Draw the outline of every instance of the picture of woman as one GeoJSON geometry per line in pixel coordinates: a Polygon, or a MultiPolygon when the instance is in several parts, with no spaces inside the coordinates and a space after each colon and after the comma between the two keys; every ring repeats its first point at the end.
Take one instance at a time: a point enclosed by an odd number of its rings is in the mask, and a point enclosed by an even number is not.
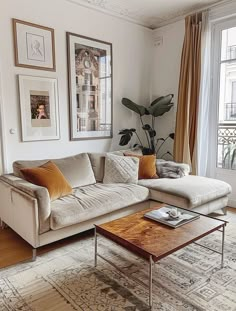
{"type": "Polygon", "coordinates": [[[41,103],[38,103],[37,106],[36,111],[37,109],[37,114],[35,118],[38,119],[49,119],[46,112],[45,108],[45,104],[41,103]]]}
{"type": "Polygon", "coordinates": [[[32,127],[48,127],[51,125],[50,116],[50,97],[48,92],[44,91],[36,91],[32,90],[31,92],[30,90],[31,113],[31,123],[32,127]]]}

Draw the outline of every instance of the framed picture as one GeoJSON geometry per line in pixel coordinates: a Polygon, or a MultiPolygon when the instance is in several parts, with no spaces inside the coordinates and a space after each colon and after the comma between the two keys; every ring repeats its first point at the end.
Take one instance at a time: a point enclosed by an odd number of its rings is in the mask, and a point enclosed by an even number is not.
{"type": "Polygon", "coordinates": [[[54,29],[46,27],[15,19],[13,19],[13,33],[14,37],[15,59],[15,65],[21,67],[32,68],[36,69],[54,71],[56,70],[55,59],[55,50],[54,29]]]}
{"type": "Polygon", "coordinates": [[[58,96],[57,79],[53,78],[35,77],[23,75],[19,75],[20,104],[21,110],[22,136],[22,141],[33,141],[50,140],[59,139],[59,123],[58,100],[58,96]]]}
{"type": "Polygon", "coordinates": [[[71,33],[67,33],[68,66],[70,106],[70,120],[71,140],[85,139],[112,138],[112,102],[113,98],[112,85],[112,44],[98,40],[71,33]]]}

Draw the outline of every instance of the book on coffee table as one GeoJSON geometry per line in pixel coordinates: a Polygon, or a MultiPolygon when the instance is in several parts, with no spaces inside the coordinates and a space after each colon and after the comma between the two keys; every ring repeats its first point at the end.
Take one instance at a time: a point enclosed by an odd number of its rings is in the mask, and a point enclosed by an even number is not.
{"type": "Polygon", "coordinates": [[[200,217],[200,215],[190,211],[173,206],[169,205],[160,208],[156,210],[153,210],[145,214],[143,216],[156,221],[174,228],[176,228],[196,219],[200,217]]]}

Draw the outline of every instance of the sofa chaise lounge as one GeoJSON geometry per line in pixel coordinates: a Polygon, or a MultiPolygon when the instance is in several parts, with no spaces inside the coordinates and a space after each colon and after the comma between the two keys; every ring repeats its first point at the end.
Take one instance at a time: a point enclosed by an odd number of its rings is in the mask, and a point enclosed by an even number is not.
{"type": "Polygon", "coordinates": [[[206,214],[220,209],[224,210],[227,205],[228,195],[231,191],[230,186],[226,183],[218,180],[189,175],[178,179],[172,179],[164,178],[139,180],[138,184],[127,184],[123,183],[103,184],[105,158],[106,154],[90,153],[83,153],[70,157],[53,160],[73,188],[73,193],[51,202],[47,188],[41,187],[24,180],[20,168],[40,166],[49,160],[23,161],[17,161],[13,163],[13,173],[0,176],[0,219],[9,226],[32,246],[35,256],[36,248],[92,228],[93,225],[118,218],[149,207],[155,201],[162,202],[206,214]]]}

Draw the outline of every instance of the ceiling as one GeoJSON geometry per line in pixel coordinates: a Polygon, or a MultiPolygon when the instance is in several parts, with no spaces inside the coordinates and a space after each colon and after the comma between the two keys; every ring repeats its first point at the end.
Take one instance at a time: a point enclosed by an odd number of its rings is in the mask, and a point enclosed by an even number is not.
{"type": "Polygon", "coordinates": [[[69,1],[87,7],[104,12],[105,13],[125,19],[137,24],[153,29],[157,28],[187,14],[203,8],[216,3],[223,1],[221,0],[67,0],[69,1]]]}

